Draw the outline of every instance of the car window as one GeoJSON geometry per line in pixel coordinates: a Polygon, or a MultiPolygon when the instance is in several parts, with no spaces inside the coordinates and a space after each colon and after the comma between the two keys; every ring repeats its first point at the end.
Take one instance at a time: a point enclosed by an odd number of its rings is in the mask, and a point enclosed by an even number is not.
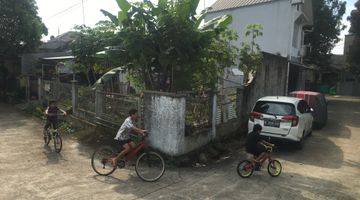
{"type": "Polygon", "coordinates": [[[303,100],[299,102],[297,108],[300,113],[302,113],[302,114],[311,112],[311,110],[309,106],[306,101],[303,101],[303,100]]]}
{"type": "Polygon", "coordinates": [[[288,103],[276,102],[262,101],[258,101],[255,106],[253,111],[265,114],[274,115],[284,116],[287,115],[294,115],[295,113],[295,108],[293,104],[288,103]]]}

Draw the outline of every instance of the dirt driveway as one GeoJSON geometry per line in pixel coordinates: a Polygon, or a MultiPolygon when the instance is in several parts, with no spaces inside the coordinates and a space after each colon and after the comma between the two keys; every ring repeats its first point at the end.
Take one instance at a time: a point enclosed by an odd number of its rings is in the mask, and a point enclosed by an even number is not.
{"type": "Polygon", "coordinates": [[[91,150],[84,147],[73,140],[65,140],[63,153],[59,154],[54,153],[50,148],[44,148],[41,133],[41,126],[40,121],[26,116],[7,105],[0,104],[0,199],[135,199],[285,199],[360,199],[360,99],[347,97],[332,98],[329,107],[330,120],[327,127],[320,131],[314,131],[313,136],[307,139],[303,151],[297,151],[287,147],[282,148],[275,156],[281,160],[284,168],[283,174],[277,178],[270,178],[265,170],[255,174],[249,179],[240,179],[236,173],[235,168],[238,160],[245,158],[245,154],[240,150],[231,158],[204,168],[193,168],[169,169],[161,180],[156,183],[145,183],[139,180],[132,169],[118,170],[112,177],[102,177],[96,176],[90,167],[89,157],[91,150]]]}

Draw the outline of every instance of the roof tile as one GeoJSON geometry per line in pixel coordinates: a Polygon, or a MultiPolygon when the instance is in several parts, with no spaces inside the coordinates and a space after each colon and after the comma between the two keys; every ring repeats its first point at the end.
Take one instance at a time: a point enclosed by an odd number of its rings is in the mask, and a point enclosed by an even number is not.
{"type": "Polygon", "coordinates": [[[212,9],[208,12],[216,12],[224,10],[232,9],[242,7],[258,4],[263,3],[271,2],[273,0],[217,0],[211,7],[212,9]]]}

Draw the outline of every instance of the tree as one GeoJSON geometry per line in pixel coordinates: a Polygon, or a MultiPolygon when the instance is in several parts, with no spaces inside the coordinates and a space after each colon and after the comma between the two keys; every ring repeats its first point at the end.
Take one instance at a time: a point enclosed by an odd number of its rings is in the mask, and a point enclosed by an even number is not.
{"type": "Polygon", "coordinates": [[[235,33],[228,30],[226,26],[232,22],[231,16],[225,16],[212,20],[205,24],[201,25],[201,21],[204,19],[205,13],[198,17],[196,15],[196,10],[200,0],[185,0],[179,1],[159,0],[157,5],[152,4],[149,0],[139,3],[130,3],[125,0],[117,0],[120,10],[117,16],[103,10],[101,11],[112,20],[114,24],[120,27],[118,35],[118,42],[123,46],[124,50],[118,57],[123,63],[130,76],[130,80],[137,84],[140,88],[147,89],[164,91],[201,90],[214,89],[225,67],[234,65],[235,55],[235,49],[229,42],[237,38],[235,33]]]}
{"type": "Polygon", "coordinates": [[[355,4],[355,9],[351,13],[351,14],[348,18],[351,24],[350,30],[349,31],[350,33],[355,35],[355,40],[353,45],[351,46],[349,56],[348,54],[347,60],[349,65],[350,71],[354,73],[359,79],[360,77],[360,28],[360,0],[358,0],[355,4]]]}
{"type": "Polygon", "coordinates": [[[44,34],[47,35],[47,29],[43,23],[37,12],[37,8],[35,0],[0,0],[0,44],[0,62],[7,57],[13,57],[18,55],[22,53],[29,52],[33,50],[38,47],[41,43],[40,39],[44,34]]]}
{"type": "Polygon", "coordinates": [[[3,90],[4,97],[7,89],[9,72],[8,68],[4,65],[5,60],[14,60],[18,59],[18,55],[24,53],[32,51],[36,48],[41,44],[40,40],[43,34],[47,35],[47,29],[38,16],[35,0],[0,0],[0,86],[0,90],[3,90]]]}
{"type": "Polygon", "coordinates": [[[240,63],[239,67],[244,73],[244,79],[245,83],[248,83],[249,79],[249,75],[257,71],[262,64],[262,54],[260,48],[260,46],[256,43],[256,39],[264,34],[262,32],[263,28],[262,25],[258,24],[250,24],[252,25],[248,25],[245,34],[247,41],[243,42],[241,47],[240,50],[240,63]]]}
{"type": "Polygon", "coordinates": [[[319,65],[317,66],[323,67],[328,66],[330,60],[331,54],[330,54],[336,43],[340,41],[339,37],[342,30],[346,28],[342,23],[342,18],[345,13],[346,7],[346,2],[339,0],[315,0],[317,1],[312,1],[314,10],[314,28],[312,32],[307,35],[306,42],[312,46],[312,50],[307,59],[309,63],[319,65]]]}
{"type": "Polygon", "coordinates": [[[115,42],[115,31],[117,30],[113,23],[106,21],[101,21],[96,24],[94,28],[91,28],[83,25],[75,27],[75,31],[77,31],[79,35],[78,37],[71,46],[73,54],[74,54],[76,63],[75,68],[76,71],[86,73],[89,85],[91,85],[95,82],[96,78],[95,74],[97,69],[102,69],[107,67],[95,67],[102,64],[96,56],[97,53],[104,50],[104,48],[113,45],[115,42]]]}

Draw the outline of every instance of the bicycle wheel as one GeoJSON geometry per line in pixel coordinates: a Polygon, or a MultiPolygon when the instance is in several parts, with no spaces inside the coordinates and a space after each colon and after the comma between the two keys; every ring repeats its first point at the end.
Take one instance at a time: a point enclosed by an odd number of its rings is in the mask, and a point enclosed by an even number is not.
{"type": "Polygon", "coordinates": [[[280,175],[282,171],[282,167],[281,163],[277,160],[271,160],[268,165],[268,173],[271,175],[269,176],[276,177],[280,175]]]}
{"type": "Polygon", "coordinates": [[[113,148],[112,148],[108,146],[103,146],[105,147],[101,147],[94,152],[91,159],[91,164],[94,171],[98,174],[102,176],[107,176],[111,174],[116,170],[117,166],[113,166],[111,163],[110,159],[116,157],[116,153],[113,148]]]}
{"type": "Polygon", "coordinates": [[[244,178],[248,178],[252,175],[254,170],[254,166],[251,161],[247,160],[243,160],[245,161],[241,161],[238,165],[237,168],[237,172],[240,177],[244,178]]]}
{"type": "Polygon", "coordinates": [[[49,131],[48,130],[44,131],[43,135],[44,133],[44,142],[46,146],[48,146],[50,142],[51,137],[49,131]]]}
{"type": "Polygon", "coordinates": [[[57,132],[54,137],[54,147],[56,152],[59,153],[61,152],[62,148],[62,139],[61,137],[57,132]]]}
{"type": "Polygon", "coordinates": [[[140,179],[147,182],[153,182],[158,180],[161,178],[165,171],[165,164],[164,160],[161,155],[157,154],[159,153],[154,152],[150,151],[152,152],[146,152],[140,155],[136,161],[135,170],[140,179]]]}

